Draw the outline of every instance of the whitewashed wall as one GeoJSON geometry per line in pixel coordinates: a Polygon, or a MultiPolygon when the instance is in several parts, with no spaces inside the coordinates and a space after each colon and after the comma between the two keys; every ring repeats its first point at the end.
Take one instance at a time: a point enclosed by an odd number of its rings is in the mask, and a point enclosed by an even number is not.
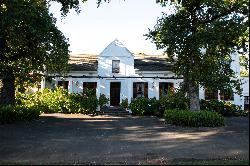
{"type": "MultiPolygon", "coordinates": [[[[76,76],[83,76],[83,75],[96,77],[94,78],[66,78],[65,81],[69,81],[69,92],[74,93],[81,93],[83,90],[83,82],[97,82],[97,88],[96,93],[98,98],[101,94],[105,94],[110,99],[110,82],[121,82],[120,100],[127,98],[130,104],[133,95],[133,82],[148,82],[148,98],[154,98],[159,99],[159,82],[169,82],[174,83],[174,88],[178,89],[180,84],[183,80],[170,79],[148,78],[97,78],[97,76],[104,77],[129,77],[138,77],[142,76],[147,77],[163,77],[165,76],[170,77],[174,76],[174,73],[167,71],[161,71],[157,72],[153,71],[145,71],[141,72],[135,71],[134,66],[134,57],[119,41],[115,40],[115,41],[108,45],[104,50],[98,57],[98,71],[82,71],[70,72],[69,75],[76,76]],[[112,60],[120,60],[120,73],[112,73],[112,60]],[[78,86],[77,87],[76,82],[79,82],[78,86]]],[[[244,96],[249,96],[249,78],[241,78],[244,83],[242,86],[243,90],[243,97],[236,94],[234,96],[234,101],[230,101],[233,103],[242,106],[244,105],[244,96]]],[[[235,72],[238,78],[240,74],[239,55],[233,53],[232,58],[233,61],[231,67],[235,72]]],[[[200,87],[199,94],[200,99],[205,99],[204,91],[203,87],[200,87]]],[[[43,80],[42,84],[42,88],[51,86],[45,84],[47,83],[43,80]]],[[[56,78],[54,81],[56,85],[58,81],[62,80],[60,78],[56,78]]]]}

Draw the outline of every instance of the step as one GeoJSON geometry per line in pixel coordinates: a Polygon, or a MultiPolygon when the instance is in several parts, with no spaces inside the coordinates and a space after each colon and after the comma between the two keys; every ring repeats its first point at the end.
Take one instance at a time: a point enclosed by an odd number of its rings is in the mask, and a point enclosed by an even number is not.
{"type": "Polygon", "coordinates": [[[132,115],[127,111],[102,111],[98,113],[100,114],[98,115],[114,115],[119,116],[128,115],[132,115]]]}
{"type": "Polygon", "coordinates": [[[112,106],[110,107],[106,107],[102,109],[99,113],[99,115],[104,115],[123,116],[131,115],[129,111],[127,111],[124,109],[118,106],[112,107],[112,106]]]}
{"type": "Polygon", "coordinates": [[[127,111],[99,111],[102,113],[110,113],[121,114],[125,114],[123,113],[127,114],[131,114],[127,111]]]}

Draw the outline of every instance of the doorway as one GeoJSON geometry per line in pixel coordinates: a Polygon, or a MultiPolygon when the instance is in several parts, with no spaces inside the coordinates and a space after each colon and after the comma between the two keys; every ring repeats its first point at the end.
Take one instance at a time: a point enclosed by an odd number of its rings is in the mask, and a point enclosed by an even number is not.
{"type": "Polygon", "coordinates": [[[119,106],[120,102],[120,96],[121,82],[111,82],[110,85],[110,105],[113,106],[119,106]]]}

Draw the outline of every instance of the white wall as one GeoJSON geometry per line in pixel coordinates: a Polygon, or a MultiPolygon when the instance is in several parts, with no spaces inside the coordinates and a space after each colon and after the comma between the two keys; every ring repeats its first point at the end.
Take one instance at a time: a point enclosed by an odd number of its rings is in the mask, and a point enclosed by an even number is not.
{"type": "MultiPolygon", "coordinates": [[[[96,78],[66,78],[65,81],[69,81],[69,92],[77,93],[81,93],[83,90],[83,82],[97,82],[97,88],[96,93],[99,98],[100,94],[105,94],[110,99],[110,82],[121,82],[120,100],[127,98],[130,104],[133,95],[133,82],[148,82],[148,98],[154,98],[159,99],[159,82],[167,82],[174,83],[174,88],[177,89],[179,88],[180,84],[183,80],[177,79],[144,78],[97,78],[97,76],[104,77],[138,77],[142,76],[147,77],[163,77],[165,76],[170,77],[175,76],[173,72],[167,71],[157,71],[159,72],[151,71],[145,71],[135,72],[134,65],[134,57],[119,41],[115,40],[115,41],[105,48],[103,52],[99,55],[98,60],[98,71],[79,71],[71,72],[67,75],[78,76],[82,76],[84,75],[89,76],[93,76],[96,78]],[[112,60],[120,60],[120,73],[112,73],[112,60]],[[78,86],[75,85],[78,81],[78,86]]],[[[244,83],[242,86],[243,90],[243,97],[236,94],[234,96],[234,100],[232,103],[243,106],[244,102],[244,96],[249,96],[249,78],[241,78],[244,83]]],[[[232,58],[233,61],[231,67],[235,72],[238,77],[240,76],[239,55],[233,53],[232,58]]],[[[200,85],[199,95],[200,99],[205,99],[204,89],[200,85]]],[[[56,78],[55,81],[56,82],[62,79],[56,78]]],[[[43,82],[43,88],[45,84],[48,86],[47,84],[43,82]]]]}

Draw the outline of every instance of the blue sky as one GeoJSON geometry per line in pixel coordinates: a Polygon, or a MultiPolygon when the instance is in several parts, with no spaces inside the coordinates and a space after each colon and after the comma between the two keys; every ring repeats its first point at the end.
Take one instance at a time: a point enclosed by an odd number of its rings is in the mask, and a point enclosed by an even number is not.
{"type": "Polygon", "coordinates": [[[90,0],[81,5],[81,13],[77,14],[73,9],[66,17],[67,18],[61,19],[60,10],[60,5],[56,3],[53,3],[50,10],[57,19],[57,26],[69,40],[71,53],[74,54],[82,53],[89,54],[98,54],[111,42],[117,38],[119,40],[133,53],[143,52],[149,54],[161,54],[163,50],[157,50],[154,44],[149,40],[144,40],[147,38],[142,35],[148,33],[148,28],[152,29],[157,21],[157,17],[161,17],[161,12],[168,10],[162,7],[153,0],[126,0],[125,2],[122,0],[113,0],[109,3],[103,3],[98,9],[95,0],[90,0]]]}

